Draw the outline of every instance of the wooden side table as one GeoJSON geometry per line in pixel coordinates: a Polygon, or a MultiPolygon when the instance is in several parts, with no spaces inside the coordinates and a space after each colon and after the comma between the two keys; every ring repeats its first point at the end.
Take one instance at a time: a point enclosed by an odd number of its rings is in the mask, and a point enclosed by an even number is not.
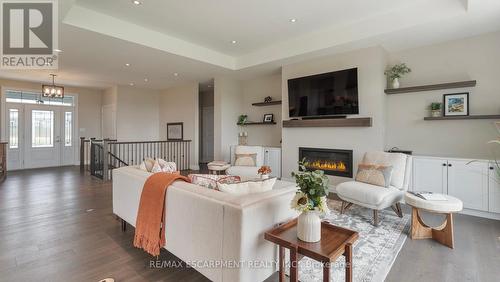
{"type": "Polygon", "coordinates": [[[297,218],[275,228],[265,233],[265,239],[279,245],[279,282],[285,281],[285,260],[285,248],[290,249],[290,281],[294,282],[298,281],[298,262],[297,255],[302,255],[317,260],[323,264],[323,281],[330,281],[330,271],[331,263],[336,261],[341,255],[345,255],[346,265],[346,277],[345,281],[352,281],[352,244],[357,240],[359,236],[358,232],[336,226],[326,222],[322,222],[321,235],[321,241],[314,243],[307,243],[297,238],[297,218]]]}
{"type": "Polygon", "coordinates": [[[453,249],[454,247],[453,224],[453,219],[452,214],[461,211],[463,207],[462,201],[454,197],[448,195],[440,194],[440,195],[447,200],[441,201],[429,201],[407,192],[405,195],[405,203],[412,207],[412,215],[411,232],[410,236],[412,240],[419,239],[426,239],[431,238],[446,246],[453,249]],[[433,213],[443,214],[446,215],[445,221],[438,227],[433,228],[425,224],[420,214],[421,209],[422,210],[433,213]]]}

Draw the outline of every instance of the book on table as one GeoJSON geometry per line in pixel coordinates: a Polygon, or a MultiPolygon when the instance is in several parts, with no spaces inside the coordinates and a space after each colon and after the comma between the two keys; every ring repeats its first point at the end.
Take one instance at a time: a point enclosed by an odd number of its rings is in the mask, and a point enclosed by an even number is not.
{"type": "Polygon", "coordinates": [[[425,200],[434,201],[447,201],[447,200],[442,194],[438,194],[431,192],[422,191],[420,192],[409,192],[412,194],[416,196],[425,200]]]}

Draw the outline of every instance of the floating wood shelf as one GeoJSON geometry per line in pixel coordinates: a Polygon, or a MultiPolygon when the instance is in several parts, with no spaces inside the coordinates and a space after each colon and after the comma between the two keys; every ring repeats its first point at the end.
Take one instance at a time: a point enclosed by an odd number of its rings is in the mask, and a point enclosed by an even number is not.
{"type": "Polygon", "coordinates": [[[263,102],[256,103],[252,103],[253,106],[266,106],[277,105],[281,105],[282,103],[282,102],[280,99],[279,101],[263,102]]]}
{"type": "Polygon", "coordinates": [[[236,124],[240,126],[253,125],[273,125],[277,123],[273,121],[274,122],[247,122],[243,124],[242,123],[238,123],[236,124]]]}
{"type": "Polygon", "coordinates": [[[287,120],[283,121],[283,127],[372,127],[372,117],[367,117],[365,118],[349,118],[327,119],[314,119],[292,120],[287,120]]]}
{"type": "Polygon", "coordinates": [[[416,92],[428,91],[444,89],[463,88],[476,86],[476,80],[473,80],[469,81],[464,81],[447,83],[428,85],[415,86],[411,87],[407,87],[395,89],[385,89],[384,93],[389,94],[398,94],[416,92]]]}
{"type": "Polygon", "coordinates": [[[423,119],[429,121],[436,120],[469,120],[488,119],[499,119],[500,121],[500,115],[473,115],[469,116],[452,116],[432,117],[426,117],[423,119]]]}

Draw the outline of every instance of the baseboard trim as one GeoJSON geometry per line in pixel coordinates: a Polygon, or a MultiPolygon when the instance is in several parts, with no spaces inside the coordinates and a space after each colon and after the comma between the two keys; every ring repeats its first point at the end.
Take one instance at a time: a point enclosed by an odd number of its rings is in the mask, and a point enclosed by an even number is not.
{"type": "Polygon", "coordinates": [[[458,213],[462,214],[479,217],[484,218],[492,219],[496,220],[500,220],[500,214],[496,213],[481,211],[474,210],[468,209],[464,209],[460,212],[458,213]]]}

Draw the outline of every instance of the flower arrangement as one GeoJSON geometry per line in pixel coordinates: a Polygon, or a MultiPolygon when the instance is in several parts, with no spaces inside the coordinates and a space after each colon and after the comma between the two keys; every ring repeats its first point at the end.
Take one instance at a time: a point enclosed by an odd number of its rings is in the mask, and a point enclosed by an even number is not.
{"type": "Polygon", "coordinates": [[[327,201],[326,197],[328,192],[328,179],[322,170],[308,171],[306,168],[307,163],[303,160],[299,162],[299,172],[295,173],[292,172],[292,177],[294,177],[299,188],[294,198],[291,203],[291,208],[300,212],[315,211],[326,214],[329,213],[329,209],[327,205],[327,201]]]}
{"type": "Polygon", "coordinates": [[[402,64],[397,64],[388,69],[384,72],[385,75],[389,77],[389,79],[394,80],[400,78],[404,75],[411,72],[411,69],[404,63],[400,63],[402,64]]]}
{"type": "Polygon", "coordinates": [[[261,166],[258,171],[258,174],[262,175],[266,175],[271,173],[272,171],[270,167],[268,166],[261,166]]]}

